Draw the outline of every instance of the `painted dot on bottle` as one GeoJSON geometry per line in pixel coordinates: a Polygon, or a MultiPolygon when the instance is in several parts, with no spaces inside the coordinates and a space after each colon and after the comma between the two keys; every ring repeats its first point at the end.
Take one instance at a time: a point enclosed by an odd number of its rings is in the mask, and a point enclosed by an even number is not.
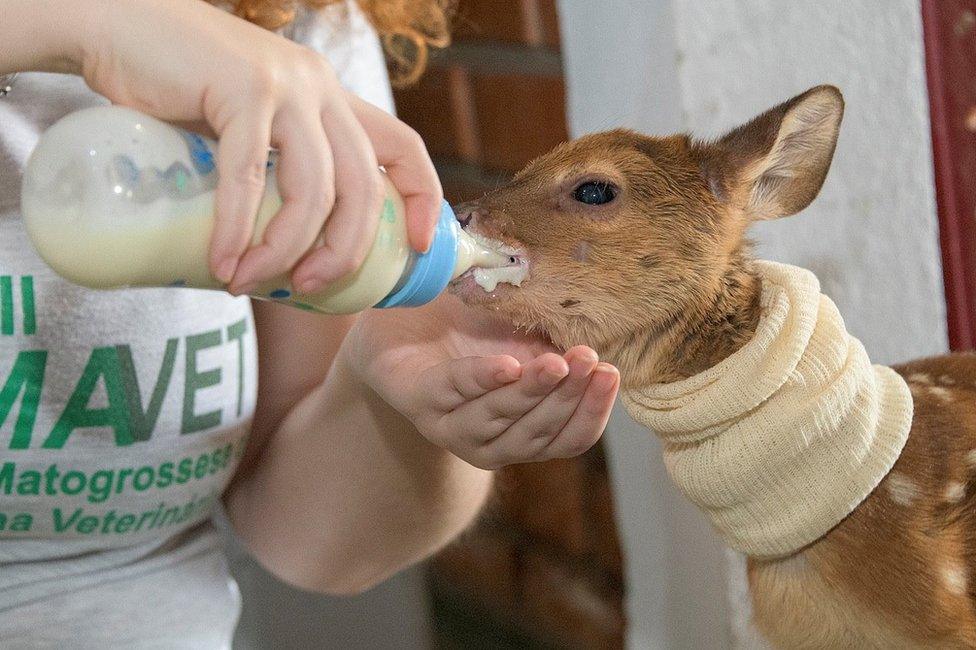
{"type": "Polygon", "coordinates": [[[179,193],[184,193],[186,189],[187,185],[188,177],[185,171],[178,169],[175,173],[175,179],[176,188],[179,193]]]}
{"type": "Polygon", "coordinates": [[[381,215],[381,219],[387,222],[391,223],[395,223],[396,219],[396,214],[394,205],[392,201],[388,198],[386,198],[381,215]]]}
{"type": "Polygon", "coordinates": [[[291,297],[291,293],[289,290],[282,288],[273,290],[269,295],[272,299],[285,299],[291,297]]]}

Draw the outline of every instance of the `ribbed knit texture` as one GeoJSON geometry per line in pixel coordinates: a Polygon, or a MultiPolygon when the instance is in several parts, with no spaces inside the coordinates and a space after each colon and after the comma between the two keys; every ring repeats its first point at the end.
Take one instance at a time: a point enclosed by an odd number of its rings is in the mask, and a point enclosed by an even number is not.
{"type": "Polygon", "coordinates": [[[656,433],[663,440],[665,465],[680,489],[705,512],[731,547],[757,558],[788,555],[821,537],[857,507],[889,471],[907,440],[913,413],[912,397],[905,381],[890,368],[871,364],[863,345],[848,333],[834,302],[821,294],[818,280],[810,271],[787,265],[758,260],[755,264],[762,278],[761,315],[755,336],[742,348],[712,368],[682,381],[627,390],[621,398],[633,418],[656,433]]]}

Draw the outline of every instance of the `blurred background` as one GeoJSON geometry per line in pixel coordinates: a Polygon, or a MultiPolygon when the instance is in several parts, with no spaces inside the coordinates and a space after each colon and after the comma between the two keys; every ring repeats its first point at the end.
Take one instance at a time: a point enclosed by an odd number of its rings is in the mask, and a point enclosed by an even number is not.
{"type": "MultiPolygon", "coordinates": [[[[833,167],[819,198],[802,215],[756,228],[759,255],[813,269],[875,361],[890,363],[949,349],[970,349],[976,336],[976,187],[976,0],[831,0],[782,2],[774,0],[460,0],[453,47],[437,54],[420,84],[396,94],[397,112],[425,137],[451,202],[475,198],[557,143],[588,132],[625,126],[653,134],[687,130],[711,138],[813,85],[832,82],[843,90],[848,106],[833,167]]],[[[244,611],[236,645],[241,650],[272,648],[763,648],[763,641],[750,626],[742,559],[726,551],[701,517],[669,484],[654,437],[617,411],[602,443],[579,459],[516,467],[500,473],[498,494],[481,524],[430,562],[354,599],[311,597],[279,585],[236,550],[232,555],[244,597],[244,611]]]]}

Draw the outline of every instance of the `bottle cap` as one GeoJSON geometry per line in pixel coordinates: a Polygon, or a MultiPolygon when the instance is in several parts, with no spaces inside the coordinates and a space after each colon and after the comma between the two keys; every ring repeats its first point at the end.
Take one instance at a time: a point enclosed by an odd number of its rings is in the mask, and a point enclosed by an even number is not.
{"type": "Polygon", "coordinates": [[[458,234],[459,225],[452,207],[444,200],[430,249],[425,253],[416,255],[412,268],[406,282],[397,290],[389,295],[375,306],[380,308],[397,307],[416,307],[430,302],[443,292],[452,278],[457,260],[458,234]]]}

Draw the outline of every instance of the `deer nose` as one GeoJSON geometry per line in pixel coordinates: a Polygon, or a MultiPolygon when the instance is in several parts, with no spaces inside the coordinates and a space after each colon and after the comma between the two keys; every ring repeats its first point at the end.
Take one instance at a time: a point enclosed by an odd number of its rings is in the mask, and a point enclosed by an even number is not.
{"type": "Polygon", "coordinates": [[[473,221],[482,220],[487,216],[487,212],[476,202],[468,202],[459,205],[454,208],[456,217],[462,228],[467,228],[473,221]]]}

